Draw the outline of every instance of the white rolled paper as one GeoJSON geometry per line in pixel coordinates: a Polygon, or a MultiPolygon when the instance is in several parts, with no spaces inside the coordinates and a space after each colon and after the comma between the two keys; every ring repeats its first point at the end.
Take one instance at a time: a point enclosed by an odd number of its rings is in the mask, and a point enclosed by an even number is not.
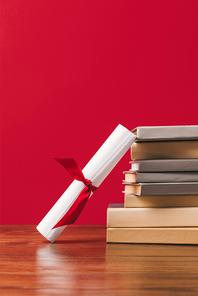
{"type": "MultiPolygon", "coordinates": [[[[94,186],[98,187],[111,171],[123,156],[130,147],[137,137],[130,131],[121,125],[119,124],[116,128],[96,153],[87,164],[82,171],[86,179],[90,179],[94,186]]],[[[62,218],[67,212],[73,204],[78,197],[85,186],[81,181],[74,180],[71,184],[54,205],[37,227],[37,230],[47,239],[51,242],[54,242],[56,239],[65,228],[67,226],[62,226],[52,229],[62,218]]]]}

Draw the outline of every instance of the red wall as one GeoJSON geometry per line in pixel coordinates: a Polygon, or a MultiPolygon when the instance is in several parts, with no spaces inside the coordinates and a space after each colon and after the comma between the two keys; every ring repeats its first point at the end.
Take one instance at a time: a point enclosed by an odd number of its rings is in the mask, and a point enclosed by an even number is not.
{"type": "MultiPolygon", "coordinates": [[[[62,0],[57,1],[47,0],[32,1],[20,0],[1,0],[2,31],[1,68],[1,92],[2,96],[1,135],[2,170],[1,183],[1,224],[38,224],[44,216],[72,181],[71,177],[53,158],[75,157],[82,169],[114,129],[120,123],[130,129],[140,125],[159,125],[198,124],[198,1],[168,0],[164,1],[154,0],[125,1],[62,0]]],[[[127,153],[90,199],[76,224],[106,224],[106,208],[110,202],[123,202],[122,171],[129,168],[130,153],[127,153]]]]}

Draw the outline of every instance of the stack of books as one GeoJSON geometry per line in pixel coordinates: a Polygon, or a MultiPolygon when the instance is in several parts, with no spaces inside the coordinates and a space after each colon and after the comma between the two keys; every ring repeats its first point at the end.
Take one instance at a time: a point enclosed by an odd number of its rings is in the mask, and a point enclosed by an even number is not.
{"type": "Polygon", "coordinates": [[[131,166],[130,170],[123,173],[125,177],[123,183],[125,188],[124,193],[124,204],[110,204],[107,210],[107,242],[122,243],[147,243],[182,244],[198,244],[198,126],[159,126],[157,127],[139,127],[132,131],[137,137],[135,142],[131,147],[131,166]]]}

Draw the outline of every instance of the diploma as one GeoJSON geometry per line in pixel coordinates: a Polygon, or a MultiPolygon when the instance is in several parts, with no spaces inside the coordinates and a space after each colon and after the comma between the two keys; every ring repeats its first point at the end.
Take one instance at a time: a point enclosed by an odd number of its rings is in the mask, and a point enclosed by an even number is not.
{"type": "MultiPolygon", "coordinates": [[[[88,197],[90,197],[95,189],[99,186],[119,161],[134,142],[136,137],[133,133],[121,125],[119,124],[116,128],[99,149],[87,164],[82,171],[81,175],[78,180],[74,180],[71,184],[54,205],[37,227],[37,230],[48,240],[53,243],[67,225],[63,225],[65,217],[69,214],[69,215],[73,215],[72,211],[75,204],[78,202],[81,205],[77,208],[82,207],[83,202],[79,201],[81,198],[83,191],[84,191],[86,195],[87,189],[90,189],[90,193],[88,197]]],[[[64,166],[64,162],[59,162],[64,166]]],[[[67,217],[65,221],[68,221],[67,217]]]]}

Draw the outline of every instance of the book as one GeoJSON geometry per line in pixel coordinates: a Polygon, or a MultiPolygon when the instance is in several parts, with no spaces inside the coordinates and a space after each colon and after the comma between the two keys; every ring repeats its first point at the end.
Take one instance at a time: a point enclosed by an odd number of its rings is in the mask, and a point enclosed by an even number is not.
{"type": "Polygon", "coordinates": [[[198,207],[186,207],[164,208],[124,208],[124,204],[109,204],[109,206],[107,209],[107,227],[113,228],[118,227],[162,227],[198,227],[198,207]]]}
{"type": "Polygon", "coordinates": [[[194,158],[195,159],[152,159],[146,160],[148,159],[142,160],[134,160],[130,162],[131,166],[130,170],[132,171],[145,172],[195,172],[193,171],[198,172],[198,159],[194,158]]]}
{"type": "Polygon", "coordinates": [[[167,183],[134,183],[126,182],[124,181],[123,183],[125,187],[124,193],[126,194],[128,193],[136,195],[149,195],[147,196],[154,195],[198,195],[198,182],[187,182],[167,183]]]}
{"type": "Polygon", "coordinates": [[[138,183],[155,182],[155,183],[159,182],[163,183],[163,182],[167,183],[176,182],[198,182],[198,172],[174,172],[152,173],[143,173],[127,171],[128,172],[124,172],[126,182],[138,183]]]}
{"type": "Polygon", "coordinates": [[[198,141],[194,140],[196,141],[181,141],[159,142],[136,142],[132,144],[131,149],[131,159],[133,160],[150,159],[176,159],[187,158],[185,159],[192,158],[198,158],[198,141]]]}
{"type": "MultiPolygon", "coordinates": [[[[193,245],[189,245],[184,247],[183,249],[183,245],[181,248],[176,246],[174,247],[171,245],[167,245],[164,249],[164,246],[162,249],[160,245],[156,246],[147,244],[146,245],[138,246],[134,246],[128,243],[107,243],[106,246],[106,260],[110,262],[114,262],[114,264],[120,264],[120,257],[123,256],[126,258],[134,258],[137,256],[141,259],[139,260],[144,260],[145,250],[148,250],[149,254],[149,256],[153,256],[157,261],[159,256],[160,258],[167,257],[167,255],[171,257],[175,257],[176,256],[180,261],[180,257],[184,256],[185,255],[186,256],[186,260],[188,260],[187,258],[189,255],[192,259],[193,258],[197,256],[197,247],[193,245]]],[[[194,226],[193,229],[197,229],[194,226]]],[[[175,228],[170,228],[173,229],[175,228]]],[[[184,259],[185,261],[185,256],[184,259]]]]}
{"type": "Polygon", "coordinates": [[[178,227],[158,228],[160,227],[152,228],[135,228],[129,227],[131,228],[107,228],[106,235],[106,243],[140,243],[151,244],[149,243],[156,244],[198,244],[198,227],[178,227]]]}
{"type": "Polygon", "coordinates": [[[171,195],[163,196],[165,195],[157,196],[139,196],[131,194],[125,194],[124,197],[124,207],[146,207],[150,208],[153,207],[157,208],[162,207],[198,207],[198,195],[171,195]]]}
{"type": "Polygon", "coordinates": [[[137,127],[131,131],[137,136],[136,141],[166,141],[175,140],[173,141],[180,140],[193,140],[198,139],[198,125],[183,125],[179,126],[143,126],[137,127]]]}

